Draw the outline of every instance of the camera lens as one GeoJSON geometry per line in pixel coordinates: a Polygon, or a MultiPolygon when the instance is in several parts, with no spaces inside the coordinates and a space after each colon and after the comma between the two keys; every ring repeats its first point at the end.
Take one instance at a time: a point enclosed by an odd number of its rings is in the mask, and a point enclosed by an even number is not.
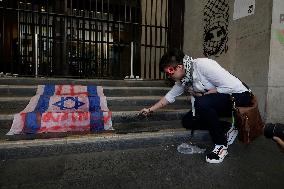
{"type": "Polygon", "coordinates": [[[265,126],[264,131],[264,136],[268,138],[273,138],[271,137],[276,136],[282,139],[283,141],[284,139],[284,127],[283,125],[275,124],[269,124],[265,126]]]}

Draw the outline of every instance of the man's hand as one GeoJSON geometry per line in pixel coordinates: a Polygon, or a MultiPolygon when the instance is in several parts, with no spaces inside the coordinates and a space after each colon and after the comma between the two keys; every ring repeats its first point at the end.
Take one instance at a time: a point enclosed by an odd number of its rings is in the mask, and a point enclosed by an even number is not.
{"type": "Polygon", "coordinates": [[[217,93],[217,89],[215,88],[211,88],[213,89],[206,90],[206,92],[205,93],[201,92],[196,92],[191,89],[188,90],[188,93],[193,96],[196,97],[203,96],[209,94],[217,93]]]}
{"type": "Polygon", "coordinates": [[[195,92],[191,94],[195,97],[203,96],[205,94],[200,92],[199,92],[195,92]]]}
{"type": "Polygon", "coordinates": [[[146,117],[150,115],[153,111],[152,112],[150,108],[142,108],[144,109],[140,110],[139,115],[142,115],[146,117]]]}
{"type": "Polygon", "coordinates": [[[217,89],[215,88],[211,88],[213,89],[209,89],[206,93],[205,91],[204,95],[208,94],[217,93],[217,89]]]}
{"type": "Polygon", "coordinates": [[[275,137],[274,135],[273,140],[276,141],[279,147],[282,151],[284,154],[284,141],[282,140],[278,137],[275,137]]]}
{"type": "Polygon", "coordinates": [[[191,89],[190,88],[187,92],[192,96],[196,97],[201,96],[203,96],[203,93],[199,92],[196,92],[191,89]]]}

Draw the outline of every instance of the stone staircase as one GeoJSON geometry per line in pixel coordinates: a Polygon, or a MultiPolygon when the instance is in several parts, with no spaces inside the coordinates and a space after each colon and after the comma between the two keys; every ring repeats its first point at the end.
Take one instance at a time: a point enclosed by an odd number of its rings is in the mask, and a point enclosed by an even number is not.
{"type": "Polygon", "coordinates": [[[2,142],[8,139],[4,134],[7,133],[12,123],[13,117],[14,114],[23,110],[28,103],[30,99],[36,92],[37,85],[44,84],[69,84],[92,85],[99,85],[103,86],[105,96],[106,96],[109,109],[113,112],[113,125],[115,129],[114,133],[124,133],[151,132],[171,129],[172,130],[176,129],[181,130],[182,128],[180,121],[181,117],[187,112],[190,106],[188,97],[184,96],[178,97],[175,103],[169,105],[163,109],[156,112],[151,116],[147,118],[137,116],[138,112],[144,107],[148,107],[159,100],[161,96],[165,95],[169,89],[169,88],[165,81],[135,81],[113,80],[85,80],[65,79],[27,78],[0,78],[0,138],[2,142]]]}
{"type": "MultiPolygon", "coordinates": [[[[188,111],[190,104],[188,97],[184,96],[178,97],[175,103],[168,106],[156,112],[151,116],[146,118],[137,115],[142,108],[148,107],[159,100],[161,96],[165,95],[170,88],[165,81],[135,81],[113,80],[91,80],[51,78],[24,78],[2,77],[0,80],[0,160],[15,158],[23,158],[45,156],[64,154],[83,153],[98,151],[123,149],[128,148],[136,148],[148,146],[177,144],[186,141],[190,135],[190,132],[182,128],[181,121],[182,116],[188,111]],[[107,98],[108,107],[112,113],[113,126],[115,130],[111,132],[88,134],[68,133],[52,134],[41,134],[21,137],[23,136],[8,137],[5,135],[9,130],[11,126],[14,114],[23,110],[28,103],[31,97],[35,95],[37,86],[45,84],[69,84],[92,85],[103,86],[104,93],[107,98]]],[[[204,131],[196,131],[194,137],[193,141],[208,141],[208,132],[204,131]]]]}

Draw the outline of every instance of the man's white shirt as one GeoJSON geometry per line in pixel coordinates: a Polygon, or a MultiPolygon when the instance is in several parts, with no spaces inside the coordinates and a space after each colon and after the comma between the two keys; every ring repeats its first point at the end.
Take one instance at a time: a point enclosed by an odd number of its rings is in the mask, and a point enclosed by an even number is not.
{"type": "MultiPolygon", "coordinates": [[[[197,92],[201,91],[205,89],[209,90],[210,89],[216,88],[218,93],[232,94],[233,93],[241,93],[249,90],[242,84],[242,82],[219,65],[216,61],[211,59],[205,58],[198,58],[193,60],[193,73],[195,76],[193,79],[193,90],[197,92]],[[200,85],[201,82],[202,88],[200,85]]],[[[176,82],[172,88],[165,96],[166,100],[170,103],[174,102],[176,97],[184,93],[185,87],[180,82],[176,82]]]]}

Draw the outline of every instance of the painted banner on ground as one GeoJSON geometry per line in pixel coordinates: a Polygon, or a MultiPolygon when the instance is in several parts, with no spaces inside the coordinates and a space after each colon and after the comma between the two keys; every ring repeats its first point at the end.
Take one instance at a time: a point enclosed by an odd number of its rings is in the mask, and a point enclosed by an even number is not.
{"type": "Polygon", "coordinates": [[[15,115],[12,126],[7,135],[24,134],[30,134],[50,132],[84,131],[94,132],[108,130],[113,130],[111,117],[111,113],[107,106],[107,101],[101,86],[92,86],[70,85],[39,85],[37,89],[36,95],[32,97],[26,108],[21,112],[15,115]]]}

